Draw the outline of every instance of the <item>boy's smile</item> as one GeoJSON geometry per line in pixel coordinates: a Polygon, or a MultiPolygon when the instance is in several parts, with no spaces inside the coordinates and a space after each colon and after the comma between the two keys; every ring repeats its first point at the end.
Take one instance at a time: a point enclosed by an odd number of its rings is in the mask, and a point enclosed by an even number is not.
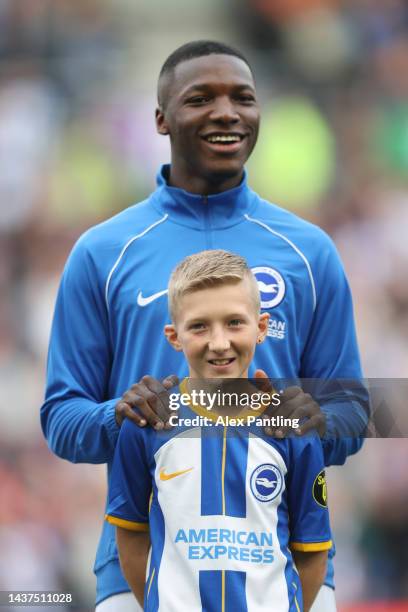
{"type": "Polygon", "coordinates": [[[168,340],[176,350],[182,350],[189,364],[191,378],[243,378],[248,376],[248,368],[252,360],[257,342],[261,342],[266,334],[269,314],[257,314],[249,282],[246,278],[236,283],[229,283],[214,287],[195,290],[181,297],[178,307],[176,324],[166,326],[165,330],[168,340]]]}

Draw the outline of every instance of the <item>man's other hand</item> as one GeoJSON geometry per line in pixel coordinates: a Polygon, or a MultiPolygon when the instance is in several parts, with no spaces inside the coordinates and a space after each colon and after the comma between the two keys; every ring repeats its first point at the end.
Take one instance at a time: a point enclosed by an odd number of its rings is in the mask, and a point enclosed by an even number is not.
{"type": "MultiPolygon", "coordinates": [[[[283,438],[290,432],[300,436],[304,435],[312,430],[316,430],[320,437],[323,437],[326,431],[326,418],[319,405],[310,394],[306,393],[298,386],[292,386],[285,389],[280,395],[280,405],[265,412],[265,416],[273,417],[282,416],[283,418],[298,419],[301,424],[297,428],[283,427],[265,427],[265,434],[279,438],[283,438]]],[[[266,374],[263,370],[256,370],[254,377],[257,381],[257,387],[267,392],[276,392],[266,374]]]]}
{"type": "Polygon", "coordinates": [[[120,401],[116,404],[115,411],[116,422],[120,426],[125,418],[130,419],[139,426],[143,427],[149,424],[156,430],[160,430],[169,428],[169,416],[172,412],[169,408],[169,395],[168,390],[178,384],[178,378],[174,375],[169,375],[161,382],[153,377],[146,375],[137,383],[133,385],[125,392],[120,401]]]}

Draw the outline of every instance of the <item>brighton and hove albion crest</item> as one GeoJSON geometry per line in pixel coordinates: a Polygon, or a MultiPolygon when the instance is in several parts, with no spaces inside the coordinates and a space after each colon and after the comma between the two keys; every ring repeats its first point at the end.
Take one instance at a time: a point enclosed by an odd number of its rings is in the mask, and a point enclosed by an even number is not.
{"type": "Polygon", "coordinates": [[[278,467],[272,464],[262,464],[255,469],[252,474],[250,480],[250,484],[251,490],[255,498],[262,502],[267,502],[272,500],[278,496],[282,489],[283,479],[281,472],[278,467]]]}
{"type": "Polygon", "coordinates": [[[260,293],[261,301],[261,308],[272,308],[281,303],[285,295],[285,283],[283,278],[277,270],[264,266],[256,267],[251,269],[257,281],[260,293]]]}

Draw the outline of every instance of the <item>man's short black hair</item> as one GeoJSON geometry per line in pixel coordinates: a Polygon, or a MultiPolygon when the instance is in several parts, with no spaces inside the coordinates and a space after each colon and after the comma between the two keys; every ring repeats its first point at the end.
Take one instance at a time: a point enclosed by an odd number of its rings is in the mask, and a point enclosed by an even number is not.
{"type": "Polygon", "coordinates": [[[214,41],[206,40],[199,40],[187,43],[181,46],[171,53],[164,63],[159,74],[159,80],[165,73],[172,72],[177,65],[184,61],[213,54],[231,55],[237,57],[246,63],[252,72],[251,67],[245,56],[238,50],[226,44],[214,41]]]}
{"type": "Polygon", "coordinates": [[[207,40],[198,40],[184,44],[171,53],[163,64],[159,74],[159,85],[158,92],[159,104],[163,104],[165,100],[161,99],[160,90],[160,81],[165,77],[169,77],[176,67],[180,63],[191,59],[216,54],[229,55],[237,57],[246,63],[252,73],[251,67],[245,56],[238,50],[226,44],[215,41],[207,40]]]}

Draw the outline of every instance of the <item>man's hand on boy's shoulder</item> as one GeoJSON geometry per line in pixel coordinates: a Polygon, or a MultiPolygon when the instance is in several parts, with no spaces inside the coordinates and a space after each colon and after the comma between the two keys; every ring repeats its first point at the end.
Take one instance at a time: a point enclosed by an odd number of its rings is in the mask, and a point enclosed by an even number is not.
{"type": "Polygon", "coordinates": [[[179,383],[177,376],[173,375],[169,375],[161,382],[153,377],[146,375],[141,380],[130,387],[123,395],[115,407],[115,416],[117,424],[120,426],[126,417],[142,428],[148,424],[157,430],[161,430],[168,427],[168,422],[171,411],[169,408],[169,392],[167,391],[179,383]]]}
{"type": "MultiPolygon", "coordinates": [[[[265,427],[265,433],[273,437],[282,438],[290,432],[294,432],[301,437],[313,430],[317,431],[320,437],[324,437],[326,430],[326,417],[319,405],[310,394],[306,393],[298,386],[292,386],[287,388],[281,393],[279,393],[280,399],[279,405],[265,412],[265,416],[274,417],[281,416],[292,420],[299,419],[300,425],[295,430],[287,427],[265,427]]],[[[253,376],[257,383],[256,387],[263,391],[271,393],[276,392],[271,381],[263,370],[257,370],[253,376]]]]}
{"type": "MultiPolygon", "coordinates": [[[[146,375],[137,383],[131,386],[124,394],[115,407],[115,416],[119,427],[126,417],[142,428],[148,424],[157,430],[168,428],[169,415],[174,413],[169,409],[169,390],[180,382],[175,375],[168,376],[161,382],[153,377],[146,375]]],[[[326,418],[319,405],[310,394],[306,393],[298,386],[292,386],[285,389],[280,395],[280,404],[265,412],[265,416],[274,417],[280,416],[294,420],[299,419],[301,425],[295,429],[284,427],[265,427],[265,434],[282,439],[291,431],[301,436],[313,430],[317,431],[320,437],[324,436],[326,429],[326,418]]],[[[276,393],[271,381],[263,370],[257,370],[252,380],[256,379],[256,387],[264,393],[276,393]]]]}

